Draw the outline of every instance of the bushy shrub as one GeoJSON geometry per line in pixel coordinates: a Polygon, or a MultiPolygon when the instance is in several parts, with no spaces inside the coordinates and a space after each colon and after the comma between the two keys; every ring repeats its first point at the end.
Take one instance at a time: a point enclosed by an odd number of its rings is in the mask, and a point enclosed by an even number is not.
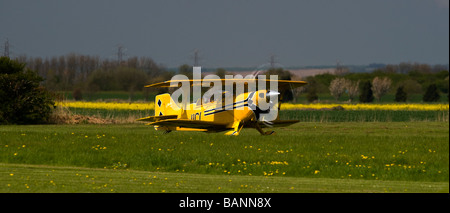
{"type": "Polygon", "coordinates": [[[22,64],[16,61],[11,60],[7,57],[0,57],[0,124],[29,124],[44,123],[48,122],[54,103],[50,94],[45,88],[39,86],[39,84],[43,79],[35,72],[25,68],[25,64],[22,64]]]}
{"type": "Polygon", "coordinates": [[[312,87],[308,89],[308,93],[307,93],[306,97],[308,101],[309,102],[311,103],[316,101],[318,100],[318,96],[316,92],[316,89],[312,87]]]}
{"type": "Polygon", "coordinates": [[[79,101],[83,99],[82,94],[82,92],[80,88],[75,88],[72,94],[72,95],[74,99],[74,100],[79,101]]]}
{"type": "Polygon", "coordinates": [[[436,102],[440,100],[440,96],[436,84],[432,84],[430,85],[429,85],[423,97],[423,101],[426,102],[436,102]]]}
{"type": "Polygon", "coordinates": [[[404,90],[404,88],[405,87],[401,86],[399,88],[398,86],[395,96],[395,101],[398,102],[406,102],[407,98],[407,94],[404,90]]]}
{"type": "Polygon", "coordinates": [[[374,96],[373,97],[372,85],[370,81],[367,81],[363,84],[362,91],[359,98],[360,100],[360,102],[365,103],[373,102],[374,96]]]}

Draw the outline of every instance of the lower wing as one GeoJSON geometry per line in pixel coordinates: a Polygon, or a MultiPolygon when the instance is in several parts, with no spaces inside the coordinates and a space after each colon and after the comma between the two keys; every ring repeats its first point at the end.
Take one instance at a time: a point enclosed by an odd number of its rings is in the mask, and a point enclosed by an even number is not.
{"type": "Polygon", "coordinates": [[[162,120],[150,123],[147,125],[153,125],[171,127],[176,127],[193,128],[210,130],[221,131],[228,129],[225,124],[219,124],[214,122],[206,121],[195,120],[181,119],[165,119],[167,120],[162,120]]]}

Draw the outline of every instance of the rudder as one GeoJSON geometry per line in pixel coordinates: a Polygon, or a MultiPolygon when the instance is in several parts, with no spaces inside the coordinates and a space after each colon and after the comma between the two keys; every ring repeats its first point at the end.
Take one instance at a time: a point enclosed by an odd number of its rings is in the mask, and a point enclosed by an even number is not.
{"type": "Polygon", "coordinates": [[[170,115],[176,115],[176,109],[177,111],[179,107],[175,104],[171,98],[170,94],[166,93],[165,94],[157,95],[155,98],[155,116],[170,115]]]}

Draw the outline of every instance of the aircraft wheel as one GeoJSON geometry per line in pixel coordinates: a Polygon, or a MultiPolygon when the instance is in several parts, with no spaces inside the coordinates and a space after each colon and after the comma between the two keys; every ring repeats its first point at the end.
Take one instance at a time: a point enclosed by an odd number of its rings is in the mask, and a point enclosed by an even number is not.
{"type": "Polygon", "coordinates": [[[266,130],[265,135],[275,135],[275,131],[267,131],[266,130]]]}

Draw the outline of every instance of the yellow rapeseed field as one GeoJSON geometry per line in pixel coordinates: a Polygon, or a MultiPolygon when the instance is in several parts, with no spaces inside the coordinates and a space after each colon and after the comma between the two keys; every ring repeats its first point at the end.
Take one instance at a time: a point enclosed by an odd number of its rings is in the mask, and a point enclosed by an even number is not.
{"type": "Polygon", "coordinates": [[[402,111],[442,111],[449,110],[449,104],[362,104],[364,103],[353,104],[299,104],[283,103],[281,106],[281,110],[304,110],[311,109],[315,110],[326,109],[330,109],[341,106],[346,110],[379,110],[402,111]]]}
{"type": "MultiPolygon", "coordinates": [[[[410,104],[364,104],[360,103],[354,104],[324,104],[320,103],[314,104],[301,104],[283,103],[281,106],[281,110],[306,110],[310,109],[314,110],[329,109],[340,106],[347,110],[377,110],[408,111],[449,111],[449,104],[422,104],[418,103],[410,104]]],[[[86,102],[78,101],[72,102],[68,101],[66,102],[59,102],[55,104],[58,105],[73,108],[98,109],[117,110],[154,110],[154,102],[142,103],[126,103],[104,102],[86,102]]]]}
{"type": "Polygon", "coordinates": [[[154,110],[154,104],[153,102],[147,103],[127,103],[105,102],[88,102],[78,101],[72,102],[66,101],[68,102],[57,102],[56,104],[57,106],[61,106],[73,108],[95,109],[120,110],[154,110]]]}

